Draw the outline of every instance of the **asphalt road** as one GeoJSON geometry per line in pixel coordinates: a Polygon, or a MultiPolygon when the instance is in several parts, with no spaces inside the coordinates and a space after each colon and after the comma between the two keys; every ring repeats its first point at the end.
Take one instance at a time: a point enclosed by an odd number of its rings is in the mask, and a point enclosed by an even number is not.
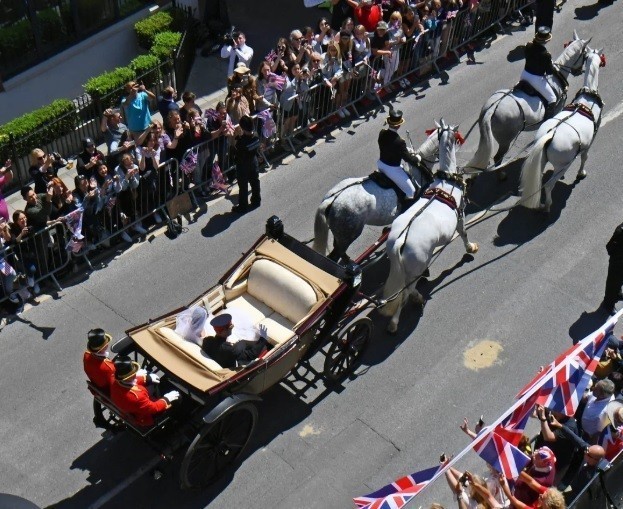
{"type": "MultiPolygon", "coordinates": [[[[212,284],[263,230],[264,219],[275,213],[283,219],[288,232],[303,240],[312,237],[313,214],[324,193],[341,178],[368,174],[377,156],[375,139],[386,113],[352,121],[325,141],[262,178],[263,207],[239,219],[229,214],[229,202],[216,202],[174,242],[161,235],[119,256],[31,310],[1,332],[0,413],[0,491],[25,497],[44,507],[75,508],[93,507],[176,508],[224,507],[325,508],[352,507],[351,497],[370,492],[404,474],[435,465],[441,452],[456,453],[467,444],[457,426],[466,414],[474,421],[482,412],[489,423],[511,404],[516,390],[574,339],[582,337],[601,322],[594,311],[602,297],[607,261],[604,245],[621,219],[620,133],[623,129],[623,36],[620,30],[623,4],[619,1],[600,9],[570,0],[556,17],[551,52],[556,56],[576,28],[582,37],[594,36],[591,46],[605,48],[608,64],[601,71],[599,90],[606,103],[603,123],[589,155],[587,180],[573,183],[577,162],[555,189],[553,210],[549,217],[520,209],[492,216],[469,229],[470,240],[480,243],[480,251],[471,259],[465,258],[461,242],[450,244],[431,268],[429,300],[421,317],[412,306],[405,308],[397,336],[385,334],[386,319],[375,316],[376,327],[372,345],[356,375],[336,391],[326,391],[319,380],[300,397],[281,385],[267,393],[260,409],[260,423],[244,463],[228,478],[204,492],[179,492],[173,468],[158,483],[144,475],[122,492],[112,491],[153,457],[141,442],[126,434],[107,441],[92,425],[91,400],[80,365],[87,330],[101,326],[120,338],[125,329],[186,303],[212,284]]],[[[517,48],[529,40],[533,28],[499,37],[477,55],[477,66],[457,65],[446,76],[395,100],[395,106],[403,110],[416,145],[424,140],[424,131],[441,117],[468,130],[490,92],[513,84],[522,70],[517,48]]],[[[516,189],[519,165],[514,164],[504,185],[483,177],[473,187],[471,214],[516,189]]],[[[438,499],[451,505],[444,482],[439,482],[415,501],[414,508],[438,499]]],[[[459,163],[467,162],[478,140],[474,133],[458,155],[459,163]]],[[[374,239],[377,230],[369,230],[354,251],[374,239]]],[[[571,80],[570,95],[582,86],[582,77],[571,80]]],[[[473,457],[464,461],[478,471],[484,465],[473,457]]],[[[531,139],[527,134],[518,141],[520,147],[531,139]]],[[[375,276],[382,280],[383,267],[375,276]]]]}

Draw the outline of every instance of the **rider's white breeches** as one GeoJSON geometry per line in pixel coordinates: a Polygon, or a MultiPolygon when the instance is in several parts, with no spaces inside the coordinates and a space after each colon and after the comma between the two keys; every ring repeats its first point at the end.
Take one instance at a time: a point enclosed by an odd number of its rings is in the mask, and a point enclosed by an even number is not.
{"type": "Polygon", "coordinates": [[[378,159],[377,166],[380,171],[394,182],[405,194],[407,198],[411,199],[414,197],[416,190],[414,185],[406,171],[400,166],[396,167],[387,165],[378,159]]]}
{"type": "Polygon", "coordinates": [[[551,76],[540,76],[534,75],[529,73],[524,70],[521,75],[520,79],[527,82],[531,85],[547,100],[549,104],[556,102],[557,98],[549,80],[550,80],[551,76]]]}

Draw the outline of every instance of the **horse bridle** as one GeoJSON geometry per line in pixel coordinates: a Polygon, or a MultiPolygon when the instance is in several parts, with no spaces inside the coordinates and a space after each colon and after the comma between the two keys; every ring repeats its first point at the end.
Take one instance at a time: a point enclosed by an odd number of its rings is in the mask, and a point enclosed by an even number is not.
{"type": "MultiPolygon", "coordinates": [[[[587,58],[587,54],[588,42],[582,42],[582,49],[576,60],[572,66],[557,64],[558,69],[568,71],[572,76],[576,77],[582,74],[584,64],[587,58]],[[580,66],[576,67],[576,65],[581,60],[580,66]]],[[[573,44],[574,40],[571,44],[573,44]]]]}

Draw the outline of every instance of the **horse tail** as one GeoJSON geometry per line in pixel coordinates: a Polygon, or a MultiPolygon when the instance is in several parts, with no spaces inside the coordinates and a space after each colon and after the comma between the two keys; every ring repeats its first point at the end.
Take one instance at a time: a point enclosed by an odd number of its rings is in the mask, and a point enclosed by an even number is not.
{"type": "Polygon", "coordinates": [[[522,191],[520,203],[524,206],[531,209],[535,209],[539,208],[541,201],[541,186],[543,170],[547,161],[546,156],[546,150],[555,133],[555,129],[553,129],[537,140],[527,157],[522,168],[521,179],[521,185],[522,191]]]}
{"type": "MultiPolygon", "coordinates": [[[[402,255],[402,244],[399,237],[392,245],[387,245],[387,251],[390,263],[390,271],[383,290],[383,298],[392,298],[379,310],[382,315],[387,316],[393,316],[401,305],[404,293],[404,289],[406,282],[406,275],[402,255]]],[[[407,242],[405,238],[403,242],[407,242]]]]}
{"type": "Polygon", "coordinates": [[[469,168],[485,170],[489,165],[492,156],[493,148],[493,135],[491,125],[491,120],[496,110],[499,100],[492,104],[485,104],[482,111],[478,122],[480,134],[480,138],[478,147],[472,159],[467,166],[469,168]]]}
{"type": "Polygon", "coordinates": [[[327,219],[327,210],[332,201],[333,200],[326,200],[321,203],[316,212],[314,226],[314,236],[313,249],[318,252],[324,255],[327,253],[328,236],[329,230],[327,219]]]}

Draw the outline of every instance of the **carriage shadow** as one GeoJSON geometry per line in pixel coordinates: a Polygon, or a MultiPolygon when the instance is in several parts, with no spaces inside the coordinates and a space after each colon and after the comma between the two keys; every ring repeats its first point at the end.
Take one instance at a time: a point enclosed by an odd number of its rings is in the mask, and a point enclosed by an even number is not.
{"type": "Polygon", "coordinates": [[[497,234],[493,242],[495,246],[518,245],[528,242],[544,232],[547,228],[558,220],[576,183],[567,184],[563,181],[559,181],[554,188],[552,192],[552,205],[549,214],[519,206],[511,209],[498,225],[497,234]]]}

